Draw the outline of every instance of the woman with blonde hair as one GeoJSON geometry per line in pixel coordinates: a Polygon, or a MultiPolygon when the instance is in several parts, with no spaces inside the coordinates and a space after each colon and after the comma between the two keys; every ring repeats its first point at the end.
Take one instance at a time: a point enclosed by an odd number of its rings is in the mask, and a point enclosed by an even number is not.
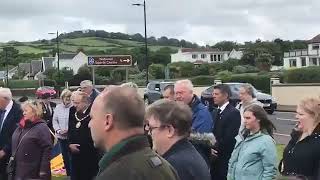
{"type": "Polygon", "coordinates": [[[307,98],[302,100],[297,107],[297,112],[296,117],[298,121],[297,129],[298,129],[297,133],[292,134],[292,137],[288,144],[284,150],[283,155],[283,159],[280,164],[279,169],[282,175],[287,176],[303,176],[310,180],[319,180],[320,178],[320,119],[320,98],[307,98]]]}
{"type": "Polygon", "coordinates": [[[45,121],[41,119],[42,113],[42,108],[40,104],[36,102],[26,101],[22,106],[23,114],[24,116],[21,120],[18,127],[15,131],[12,137],[12,154],[8,168],[8,172],[9,176],[13,179],[38,179],[47,180],[51,179],[50,162],[50,157],[52,146],[50,131],[45,121]]]}
{"type": "Polygon", "coordinates": [[[67,175],[67,176],[71,176],[71,170],[70,166],[71,156],[69,150],[68,131],[69,115],[70,107],[72,106],[71,101],[71,97],[72,93],[69,89],[64,89],[61,94],[60,98],[62,101],[62,103],[57,105],[54,111],[53,118],[52,122],[56,137],[57,137],[61,151],[67,175]]]}

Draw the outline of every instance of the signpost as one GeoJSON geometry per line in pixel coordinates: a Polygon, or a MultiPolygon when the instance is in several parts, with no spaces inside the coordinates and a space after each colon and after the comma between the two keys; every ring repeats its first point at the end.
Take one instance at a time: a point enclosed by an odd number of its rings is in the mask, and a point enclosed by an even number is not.
{"type": "Polygon", "coordinates": [[[88,66],[91,66],[92,68],[92,75],[93,85],[95,85],[95,67],[106,66],[125,66],[126,68],[126,81],[128,81],[128,66],[132,66],[132,56],[130,55],[107,55],[103,56],[88,56],[88,66]]]}

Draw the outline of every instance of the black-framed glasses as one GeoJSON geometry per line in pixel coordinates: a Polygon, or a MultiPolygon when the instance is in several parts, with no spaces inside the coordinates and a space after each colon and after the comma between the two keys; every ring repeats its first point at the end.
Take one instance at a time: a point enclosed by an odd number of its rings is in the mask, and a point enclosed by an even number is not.
{"type": "Polygon", "coordinates": [[[163,128],[170,127],[170,125],[162,125],[153,127],[148,124],[145,124],[144,129],[144,130],[149,132],[149,134],[152,134],[152,132],[154,129],[163,128]]]}

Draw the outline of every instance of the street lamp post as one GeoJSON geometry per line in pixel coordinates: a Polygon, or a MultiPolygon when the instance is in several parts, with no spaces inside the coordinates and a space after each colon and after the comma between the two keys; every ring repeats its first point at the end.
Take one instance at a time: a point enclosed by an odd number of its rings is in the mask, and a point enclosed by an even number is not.
{"type": "Polygon", "coordinates": [[[58,76],[58,85],[59,87],[60,77],[60,62],[59,47],[59,34],[58,29],[56,33],[47,33],[50,34],[56,34],[56,39],[57,53],[57,62],[58,76]]]}
{"type": "Polygon", "coordinates": [[[57,61],[58,77],[58,84],[57,82],[58,93],[60,96],[60,84],[59,86],[60,80],[60,61],[59,46],[59,34],[58,29],[56,33],[47,33],[50,34],[56,34],[56,38],[57,54],[57,61]]]}
{"type": "Polygon", "coordinates": [[[144,31],[145,35],[145,58],[146,74],[146,85],[148,84],[149,80],[149,75],[148,71],[149,69],[148,54],[147,36],[147,32],[146,19],[146,4],[145,0],[143,2],[143,4],[139,3],[133,4],[131,5],[138,6],[143,6],[144,8],[144,29],[145,33],[144,31]]]}

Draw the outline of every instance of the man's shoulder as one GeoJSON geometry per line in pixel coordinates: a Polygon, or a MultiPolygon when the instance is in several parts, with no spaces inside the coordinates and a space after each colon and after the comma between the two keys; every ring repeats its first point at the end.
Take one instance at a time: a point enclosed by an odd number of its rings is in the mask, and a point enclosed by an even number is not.
{"type": "Polygon", "coordinates": [[[116,179],[123,179],[120,177],[132,177],[129,179],[147,179],[151,177],[155,177],[154,179],[157,179],[156,176],[163,174],[163,177],[168,177],[164,179],[170,179],[168,180],[174,179],[174,172],[170,164],[165,160],[150,149],[145,148],[145,149],[134,152],[124,156],[111,164],[103,171],[97,179],[109,178],[113,177],[116,179]]]}

